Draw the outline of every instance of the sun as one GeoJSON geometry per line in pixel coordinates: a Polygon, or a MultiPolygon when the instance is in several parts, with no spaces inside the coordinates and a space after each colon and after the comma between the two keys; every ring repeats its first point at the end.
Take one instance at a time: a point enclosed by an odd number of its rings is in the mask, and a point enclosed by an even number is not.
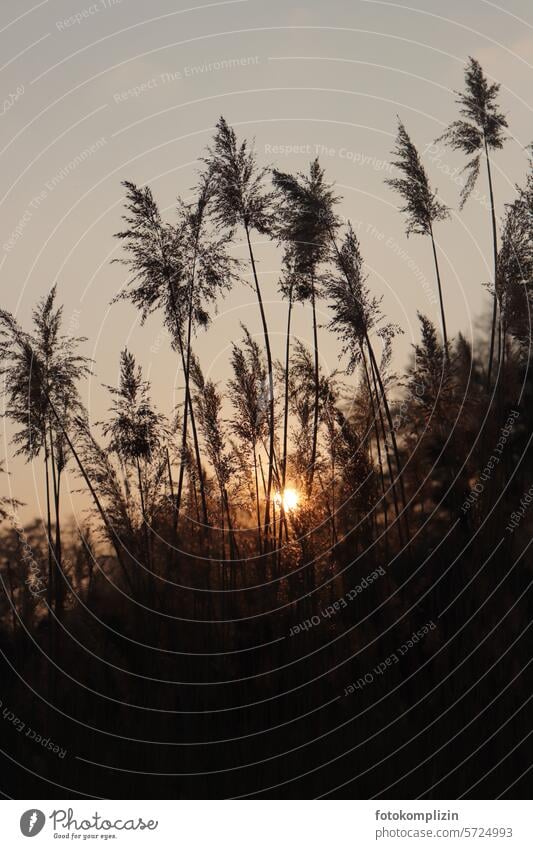
{"type": "Polygon", "coordinates": [[[294,510],[298,507],[299,501],[299,494],[294,488],[286,488],[281,492],[277,492],[274,497],[274,501],[277,505],[282,506],[287,513],[294,510]]]}

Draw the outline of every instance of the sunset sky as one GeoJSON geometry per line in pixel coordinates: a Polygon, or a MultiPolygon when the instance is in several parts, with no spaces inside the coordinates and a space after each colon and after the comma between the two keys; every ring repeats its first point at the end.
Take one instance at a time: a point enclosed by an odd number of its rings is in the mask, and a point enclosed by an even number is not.
{"type": "MultiPolygon", "coordinates": [[[[430,242],[420,237],[406,238],[396,196],[383,180],[393,174],[388,166],[398,114],[421,151],[429,174],[442,200],[452,207],[452,219],[436,228],[450,336],[462,331],[469,339],[490,305],[484,285],[491,278],[491,237],[485,171],[463,213],[458,211],[458,172],[466,162],[462,154],[430,145],[456,115],[453,90],[462,87],[464,62],[470,54],[480,61],[488,77],[501,83],[500,103],[509,120],[509,141],[493,158],[498,217],[514,195],[514,183],[523,181],[527,163],[526,147],[533,139],[530,101],[533,79],[533,16],[527,0],[507,0],[501,5],[483,0],[424,0],[413,5],[377,0],[308,0],[304,3],[250,0],[176,5],[168,0],[100,0],[96,2],[49,0],[36,4],[7,0],[0,10],[2,61],[0,286],[2,304],[28,328],[32,308],[56,281],[65,310],[65,331],[88,337],[83,352],[95,360],[94,375],[81,392],[93,422],[104,416],[110,400],[101,383],[116,383],[119,352],[126,344],[139,359],[153,385],[153,397],[166,414],[181,397],[182,379],[158,314],[142,328],[132,305],[109,305],[126,281],[126,269],[110,261],[121,253],[113,234],[120,229],[123,199],[122,179],[150,185],[168,219],[173,221],[176,195],[188,198],[203,151],[221,113],[241,136],[255,137],[259,161],[292,171],[305,170],[316,154],[344,199],[340,212],[357,227],[373,293],[383,294],[383,310],[406,331],[395,343],[395,366],[403,367],[418,336],[417,309],[439,321],[430,242]]],[[[230,344],[240,337],[240,321],[262,338],[257,302],[251,289],[239,283],[220,305],[210,328],[193,343],[207,375],[220,382],[227,377],[230,344]]],[[[12,457],[9,423],[4,422],[0,454],[12,475],[0,484],[27,503],[20,515],[26,520],[42,511],[41,462],[28,466],[12,457]]],[[[276,357],[282,354],[286,307],[278,295],[279,250],[258,238],[257,254],[276,357]]],[[[321,331],[322,368],[327,372],[339,367],[339,350],[332,337],[321,331]]],[[[306,342],[311,338],[310,315],[298,306],[293,331],[306,342]]],[[[80,495],[65,498],[65,512],[80,510],[80,495]]],[[[67,489],[79,488],[79,480],[69,471],[67,489]]],[[[320,321],[327,324],[328,311],[320,304],[320,321]]]]}

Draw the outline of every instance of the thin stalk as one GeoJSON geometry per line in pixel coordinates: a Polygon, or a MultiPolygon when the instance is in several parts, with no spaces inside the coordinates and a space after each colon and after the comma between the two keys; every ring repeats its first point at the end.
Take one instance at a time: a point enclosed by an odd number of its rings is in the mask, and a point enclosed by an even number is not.
{"type": "Polygon", "coordinates": [[[66,587],[62,567],[62,548],[61,533],[60,510],[61,478],[61,472],[58,468],[57,473],[57,489],[55,503],[56,529],[56,570],[58,578],[56,588],[57,597],[56,606],[56,612],[58,616],[62,616],[66,587]]]}
{"type": "MultiPolygon", "coordinates": [[[[222,552],[221,557],[222,561],[223,577],[225,576],[225,563],[226,559],[225,542],[225,518],[224,520],[225,509],[224,500],[222,490],[221,493],[221,536],[222,552]]],[[[224,589],[225,587],[225,579],[224,581],[224,589]]]]}
{"type": "MultiPolygon", "coordinates": [[[[291,285],[289,289],[289,303],[287,317],[284,386],[284,407],[283,430],[282,464],[281,471],[281,492],[283,495],[286,485],[287,457],[288,449],[288,428],[289,406],[289,380],[290,358],[291,325],[293,305],[293,286],[291,285]]],[[[278,548],[278,562],[281,562],[281,551],[283,532],[283,528],[286,524],[284,515],[283,498],[281,505],[282,516],[280,523],[279,541],[278,548]]]]}
{"type": "Polygon", "coordinates": [[[336,546],[338,543],[336,524],[336,505],[335,468],[335,453],[333,448],[331,454],[331,478],[332,482],[331,487],[331,516],[332,538],[332,544],[336,546]]]}
{"type": "Polygon", "coordinates": [[[54,584],[53,564],[52,553],[51,524],[50,490],[49,471],[48,450],[46,432],[44,438],[45,461],[44,459],[45,468],[46,492],[47,520],[48,557],[48,573],[47,602],[51,612],[54,594],[53,588],[54,584]]]}
{"type": "MultiPolygon", "coordinates": [[[[187,408],[190,414],[191,424],[195,454],[198,471],[198,475],[202,506],[204,522],[207,527],[209,523],[205,488],[202,470],[200,450],[192,400],[190,390],[190,386],[186,382],[185,393],[185,406],[184,419],[187,417],[187,408]]],[[[176,334],[178,342],[184,375],[187,369],[185,354],[181,333],[181,329],[179,325],[178,313],[174,290],[169,280],[169,291],[172,309],[176,325],[176,334]]],[[[178,486],[177,504],[178,518],[181,502],[185,462],[185,458],[182,456],[178,486]]]]}
{"type": "Polygon", "coordinates": [[[14,592],[13,575],[10,561],[9,558],[6,562],[11,603],[12,624],[13,636],[14,638],[16,636],[17,624],[17,610],[14,592]]]}
{"type": "MultiPolygon", "coordinates": [[[[222,490],[224,507],[226,512],[228,530],[228,534],[230,550],[230,559],[235,561],[239,556],[238,547],[236,542],[233,522],[231,516],[228,494],[225,488],[222,490]]],[[[232,568],[233,570],[233,563],[232,568]]]]}
{"type": "Polygon", "coordinates": [[[443,338],[446,360],[448,361],[449,357],[447,332],[444,306],[440,272],[436,248],[432,226],[430,224],[430,235],[432,246],[438,289],[441,315],[441,319],[443,338]]]}
{"type": "Polygon", "coordinates": [[[194,504],[195,511],[197,523],[200,524],[200,511],[198,499],[198,494],[197,489],[195,483],[191,479],[190,486],[192,498],[192,501],[194,504]]]}
{"type": "Polygon", "coordinates": [[[169,450],[167,445],[166,449],[167,469],[168,474],[169,486],[173,508],[173,531],[175,536],[177,528],[177,517],[176,504],[174,492],[174,487],[172,473],[169,450]]]}
{"type": "Polygon", "coordinates": [[[49,419],[50,460],[52,472],[53,492],[55,515],[55,534],[54,557],[54,571],[55,609],[56,615],[59,619],[62,614],[63,601],[64,597],[64,588],[62,570],[62,559],[59,508],[59,472],[56,465],[53,437],[52,423],[49,419]]]}
{"type": "MultiPolygon", "coordinates": [[[[205,495],[205,490],[202,472],[201,457],[189,382],[190,365],[185,356],[178,310],[170,271],[165,258],[165,273],[175,325],[175,331],[179,346],[180,354],[185,377],[184,431],[186,439],[188,410],[190,412],[195,454],[198,472],[205,526],[209,524],[208,520],[207,503],[205,495]]],[[[182,451],[176,506],[178,522],[182,495],[185,464],[182,451]]],[[[193,275],[196,261],[196,248],[195,246],[194,262],[192,271],[193,275]]],[[[192,295],[192,279],[189,289],[191,301],[192,295]]],[[[160,250],[164,253],[163,244],[160,250]]],[[[189,316],[191,311],[189,307],[189,316]]]]}
{"type": "Polygon", "coordinates": [[[492,315],[491,336],[488,368],[487,383],[487,391],[490,391],[495,340],[495,333],[497,317],[497,300],[496,287],[497,265],[498,254],[497,239],[497,228],[494,204],[494,196],[490,163],[487,141],[485,137],[484,143],[490,201],[491,223],[492,227],[493,245],[494,279],[493,310],[492,315]]]}
{"type": "Polygon", "coordinates": [[[145,549],[146,563],[147,567],[151,572],[150,552],[149,533],[146,515],[144,492],[139,456],[135,458],[141,507],[143,532],[143,536],[145,549]]]}
{"type": "Polygon", "coordinates": [[[263,492],[265,499],[267,490],[264,472],[262,460],[261,456],[259,456],[259,465],[261,476],[262,483],[263,487],[263,492]]]}
{"type": "Polygon", "coordinates": [[[118,562],[123,572],[129,587],[133,594],[135,591],[128,571],[125,565],[120,548],[123,545],[117,533],[109,521],[98,496],[83,464],[50,398],[45,390],[46,399],[51,411],[59,426],[82,475],[109,535],[116,554],[118,562]]]}
{"type": "Polygon", "coordinates": [[[336,473],[336,454],[335,445],[336,441],[335,422],[334,416],[330,414],[330,421],[329,425],[330,439],[330,456],[331,464],[330,468],[331,480],[331,513],[332,545],[335,546],[338,544],[338,540],[336,526],[336,489],[335,485],[336,473]]]}
{"type": "Polygon", "coordinates": [[[319,362],[318,339],[316,308],[316,297],[314,279],[311,279],[311,295],[313,326],[314,352],[314,408],[312,438],[310,466],[307,484],[307,495],[310,497],[312,490],[315,468],[317,451],[319,416],[319,362]]]}
{"type": "MultiPolygon", "coordinates": [[[[191,426],[196,427],[192,425],[193,413],[190,391],[190,366],[193,310],[193,304],[194,282],[195,276],[200,225],[199,223],[196,233],[194,250],[189,288],[188,309],[187,330],[186,351],[185,360],[183,364],[185,380],[185,394],[189,401],[185,403],[182,431],[182,445],[181,450],[182,458],[185,456],[187,443],[188,417],[188,411],[191,410],[191,426]]],[[[178,494],[179,504],[181,500],[183,482],[184,465],[182,461],[180,468],[180,475],[178,489],[178,494]]],[[[199,477],[202,478],[202,471],[199,451],[198,449],[197,460],[199,477]]],[[[207,508],[206,508],[204,517],[207,525],[207,508]]],[[[176,310],[174,310],[175,316],[177,315],[176,310]]]]}
{"type": "MultiPolygon", "coordinates": [[[[364,331],[364,337],[370,357],[372,370],[376,377],[378,382],[389,427],[397,469],[397,475],[399,480],[403,503],[406,529],[408,542],[410,539],[410,534],[407,513],[407,504],[402,471],[394,428],[388,402],[379,367],[366,329],[364,331]]],[[[341,258],[340,252],[336,242],[332,228],[330,226],[329,231],[330,238],[339,259],[341,258]]],[[[349,286],[351,286],[349,276],[344,270],[344,275],[349,286]]],[[[344,268],[341,261],[341,268],[344,268]]]]}
{"type": "MultiPolygon", "coordinates": [[[[385,528],[386,533],[388,529],[388,508],[386,496],[386,490],[381,448],[381,443],[378,424],[378,415],[374,400],[374,393],[371,386],[365,354],[363,348],[361,352],[367,386],[371,403],[378,458],[383,497],[383,508],[385,528]]],[[[381,420],[383,431],[383,421],[380,409],[379,413],[381,420]]],[[[391,477],[391,486],[394,487],[394,485],[391,477]]],[[[373,374],[374,382],[375,378],[373,374]]]]}
{"type": "Polygon", "coordinates": [[[382,379],[372,346],[369,339],[368,334],[365,333],[367,345],[369,352],[372,365],[380,390],[391,437],[397,470],[397,474],[400,485],[401,494],[403,503],[403,510],[407,536],[407,540],[410,541],[410,533],[407,514],[407,503],[403,479],[403,469],[400,460],[398,448],[391,413],[382,379]]]}
{"type": "Polygon", "coordinates": [[[390,479],[397,525],[399,541],[401,546],[403,546],[403,536],[401,526],[401,510],[400,512],[396,488],[396,482],[391,460],[386,433],[385,422],[384,422],[376,379],[375,370],[372,368],[372,377],[379,416],[383,438],[385,453],[390,479]]]}
{"type": "Polygon", "coordinates": [[[248,225],[245,223],[244,227],[246,236],[250,259],[263,328],[267,361],[267,366],[269,374],[269,417],[270,421],[269,458],[268,480],[266,491],[265,516],[264,522],[265,536],[265,542],[270,533],[270,505],[273,473],[274,451],[274,397],[273,366],[268,327],[256,267],[255,258],[251,243],[248,225]]]}
{"type": "Polygon", "coordinates": [[[336,534],[335,522],[334,518],[333,507],[330,503],[327,491],[325,487],[320,473],[317,473],[319,484],[324,500],[328,513],[328,520],[331,528],[332,534],[332,545],[336,545],[338,541],[336,534]]]}
{"type": "Polygon", "coordinates": [[[288,427],[289,405],[289,380],[291,324],[293,304],[292,293],[292,285],[289,294],[289,303],[287,319],[286,344],[285,360],[284,391],[284,409],[283,432],[282,477],[282,487],[285,488],[286,482],[287,457],[288,443],[288,427]]]}
{"type": "Polygon", "coordinates": [[[257,527],[257,537],[259,554],[262,555],[262,545],[261,522],[259,487],[258,474],[257,453],[255,444],[254,443],[253,448],[254,475],[255,481],[256,509],[257,527]]]}

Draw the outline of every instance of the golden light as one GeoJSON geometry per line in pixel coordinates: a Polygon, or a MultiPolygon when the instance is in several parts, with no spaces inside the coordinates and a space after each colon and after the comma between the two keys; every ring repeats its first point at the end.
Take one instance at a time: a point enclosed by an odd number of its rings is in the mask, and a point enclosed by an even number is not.
{"type": "Polygon", "coordinates": [[[285,512],[289,512],[297,508],[299,501],[299,494],[294,488],[286,488],[281,492],[276,492],[274,499],[275,504],[284,508],[285,512]]]}

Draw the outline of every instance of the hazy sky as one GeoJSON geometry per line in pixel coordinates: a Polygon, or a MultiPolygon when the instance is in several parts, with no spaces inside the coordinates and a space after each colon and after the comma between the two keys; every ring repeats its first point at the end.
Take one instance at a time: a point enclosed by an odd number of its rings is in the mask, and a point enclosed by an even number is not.
{"type": "MultiPolygon", "coordinates": [[[[162,410],[170,412],[182,379],[157,315],[141,329],[133,306],[108,304],[125,282],[125,269],[109,261],[120,251],[113,235],[120,227],[123,179],[149,185],[171,221],[177,194],[188,196],[198,159],[221,113],[242,134],[255,137],[259,158],[288,170],[305,170],[317,152],[343,199],[342,214],[352,219],[359,233],[373,292],[384,294],[383,311],[406,331],[395,345],[396,364],[404,365],[417,332],[417,309],[438,320],[430,244],[422,237],[405,238],[395,196],[384,183],[398,113],[422,151],[432,180],[443,200],[453,208],[452,220],[437,227],[450,336],[461,330],[468,336],[490,302],[482,283],[490,279],[491,248],[485,172],[480,173],[479,192],[459,214],[457,172],[464,164],[463,155],[428,147],[455,115],[453,90],[462,87],[464,61],[471,54],[480,60],[488,76],[502,83],[501,103],[511,125],[505,150],[494,155],[495,189],[499,216],[526,172],[526,147],[533,139],[531,96],[533,77],[533,11],[528,0],[494,3],[483,0],[413,0],[414,5],[378,0],[236,1],[208,3],[126,0],[20,2],[3,0],[0,12],[2,105],[0,109],[1,193],[0,273],[1,303],[27,325],[33,304],[57,281],[68,331],[89,337],[84,352],[95,359],[95,374],[82,393],[95,422],[110,404],[101,383],[115,383],[119,351],[127,344],[143,364],[162,410]]],[[[228,375],[228,347],[239,335],[239,321],[261,336],[258,307],[251,289],[239,284],[220,305],[210,330],[194,343],[205,370],[217,381],[228,375]]],[[[269,245],[258,243],[257,253],[276,356],[281,355],[286,310],[277,293],[280,254],[269,245]]],[[[13,461],[5,425],[1,452],[11,472],[9,487],[29,505],[21,514],[25,519],[39,511],[41,468],[13,461]]],[[[321,331],[322,366],[326,371],[339,367],[337,346],[321,331]]],[[[294,332],[309,341],[309,315],[299,307],[294,332]]],[[[79,481],[71,474],[68,485],[76,489],[79,481]]]]}

